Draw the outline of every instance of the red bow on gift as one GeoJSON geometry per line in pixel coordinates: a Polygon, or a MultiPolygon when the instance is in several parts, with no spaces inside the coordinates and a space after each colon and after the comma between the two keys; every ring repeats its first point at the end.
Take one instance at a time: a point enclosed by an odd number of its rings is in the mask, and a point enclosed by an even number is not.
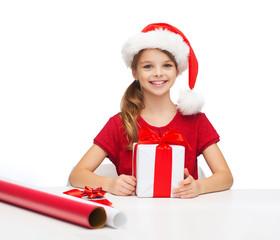
{"type": "Polygon", "coordinates": [[[102,204],[109,206],[112,206],[112,203],[108,200],[104,198],[105,199],[97,199],[95,198],[103,198],[106,192],[107,191],[103,191],[101,187],[99,188],[94,189],[88,186],[85,186],[85,190],[83,191],[76,189],[72,189],[68,191],[62,193],[73,196],[80,198],[82,198],[85,196],[89,196],[87,197],[91,199],[88,201],[90,201],[102,204]],[[96,200],[92,200],[94,199],[96,199],[96,200]]]}
{"type": "Polygon", "coordinates": [[[159,143],[160,145],[169,144],[185,146],[186,148],[191,149],[190,145],[187,142],[184,138],[182,134],[176,130],[171,130],[164,132],[164,134],[160,138],[158,134],[150,129],[145,125],[143,125],[139,131],[138,136],[138,140],[139,140],[138,144],[154,144],[159,143]]]}
{"type": "Polygon", "coordinates": [[[190,145],[187,142],[184,138],[183,135],[176,130],[170,130],[165,132],[161,137],[155,132],[148,128],[147,126],[143,125],[139,131],[138,138],[139,142],[135,145],[133,157],[133,173],[136,178],[136,156],[137,148],[139,144],[159,144],[156,148],[155,165],[154,179],[153,194],[154,197],[170,197],[171,182],[172,176],[172,147],[169,146],[169,144],[174,145],[180,145],[186,148],[191,149],[190,145]]]}

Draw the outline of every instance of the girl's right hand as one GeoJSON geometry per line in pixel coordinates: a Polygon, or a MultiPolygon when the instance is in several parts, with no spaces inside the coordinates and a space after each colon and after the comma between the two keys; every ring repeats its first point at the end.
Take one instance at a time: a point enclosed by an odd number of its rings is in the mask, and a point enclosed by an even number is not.
{"type": "Polygon", "coordinates": [[[122,174],[123,175],[120,175],[116,178],[113,179],[110,185],[109,190],[112,194],[123,196],[132,195],[135,190],[136,184],[136,178],[133,176],[126,175],[122,174]]]}

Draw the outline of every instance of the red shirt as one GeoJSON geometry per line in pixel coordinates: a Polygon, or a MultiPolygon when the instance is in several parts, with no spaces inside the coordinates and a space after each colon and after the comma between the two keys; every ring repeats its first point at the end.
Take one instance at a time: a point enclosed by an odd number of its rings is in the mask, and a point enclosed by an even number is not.
{"type": "MultiPolygon", "coordinates": [[[[185,167],[194,178],[197,179],[197,157],[209,146],[219,141],[219,136],[203,112],[193,115],[183,115],[178,111],[177,113],[170,123],[162,127],[156,127],[149,125],[140,115],[138,118],[138,122],[140,126],[145,125],[155,132],[161,137],[164,132],[169,130],[174,129],[180,132],[191,146],[191,150],[186,150],[185,163],[185,167]]],[[[108,155],[108,157],[116,167],[118,174],[132,175],[132,151],[125,148],[128,144],[125,131],[123,127],[121,118],[117,115],[115,115],[109,119],[109,120],[94,140],[94,143],[102,148],[108,155]]]]}

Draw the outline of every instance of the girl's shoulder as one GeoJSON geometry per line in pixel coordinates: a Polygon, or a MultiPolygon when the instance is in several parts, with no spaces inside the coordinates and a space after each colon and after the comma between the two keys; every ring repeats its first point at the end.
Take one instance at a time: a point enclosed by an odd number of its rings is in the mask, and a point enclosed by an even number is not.
{"type": "Polygon", "coordinates": [[[110,117],[109,118],[101,130],[100,133],[105,133],[110,135],[114,133],[119,132],[120,129],[122,125],[122,121],[119,115],[120,114],[116,114],[110,117]]]}
{"type": "Polygon", "coordinates": [[[185,129],[185,128],[194,129],[212,129],[213,127],[212,123],[210,122],[205,113],[201,112],[198,113],[193,115],[182,115],[181,113],[174,124],[177,126],[179,126],[185,129]]]}
{"type": "Polygon", "coordinates": [[[179,121],[190,122],[199,122],[204,119],[207,119],[206,115],[204,114],[206,113],[201,112],[195,113],[197,114],[189,115],[184,115],[180,112],[178,110],[178,119],[179,121]]]}
{"type": "Polygon", "coordinates": [[[120,114],[121,113],[118,113],[114,115],[109,118],[108,123],[110,123],[116,126],[121,126],[122,124],[122,120],[120,114]]]}

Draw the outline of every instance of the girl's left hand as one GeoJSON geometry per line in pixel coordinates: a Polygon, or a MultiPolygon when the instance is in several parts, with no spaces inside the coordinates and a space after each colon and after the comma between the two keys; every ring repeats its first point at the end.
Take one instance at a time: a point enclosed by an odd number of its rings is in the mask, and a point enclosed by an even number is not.
{"type": "Polygon", "coordinates": [[[200,194],[200,190],[198,182],[190,175],[187,168],[186,169],[185,167],[184,172],[185,179],[183,180],[178,183],[179,187],[175,188],[174,188],[172,192],[174,197],[187,198],[192,198],[196,197],[200,194]]]}

